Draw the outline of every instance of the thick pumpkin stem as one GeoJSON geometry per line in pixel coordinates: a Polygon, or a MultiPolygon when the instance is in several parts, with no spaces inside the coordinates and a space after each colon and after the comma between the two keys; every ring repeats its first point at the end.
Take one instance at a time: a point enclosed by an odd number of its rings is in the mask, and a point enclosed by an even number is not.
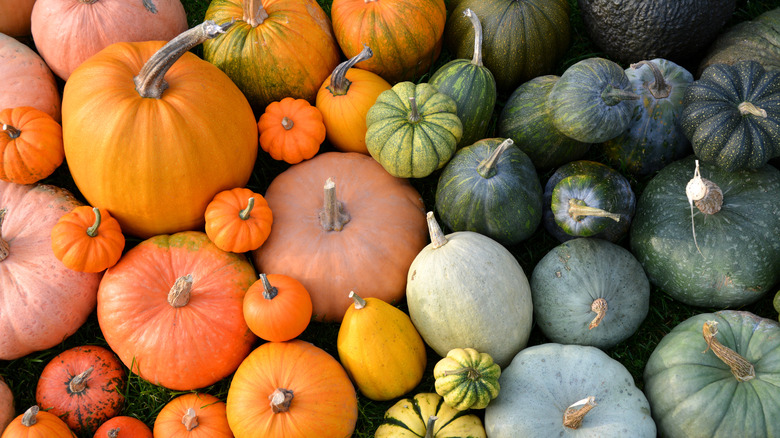
{"type": "Polygon", "coordinates": [[[602,209],[585,205],[583,200],[573,199],[569,199],[569,206],[568,213],[574,220],[578,221],[587,216],[604,217],[609,218],[617,222],[621,221],[619,214],[612,213],[602,209]]]}
{"type": "Polygon", "coordinates": [[[239,218],[243,220],[247,220],[250,216],[254,206],[255,201],[255,197],[249,197],[247,203],[247,207],[240,211],[239,216],[239,218]]]}
{"type": "Polygon", "coordinates": [[[753,103],[745,101],[738,105],[738,109],[743,116],[750,114],[758,117],[767,118],[767,113],[765,109],[755,106],[753,103]]]}
{"type": "Polygon", "coordinates": [[[473,57],[471,63],[477,66],[483,66],[482,57],[482,50],[483,34],[481,24],[479,19],[475,13],[471,9],[467,8],[463,13],[471,22],[474,29],[475,37],[474,50],[473,57]]]}
{"type": "Polygon", "coordinates": [[[90,376],[94,369],[91,365],[88,369],[72,378],[67,386],[71,394],[79,393],[85,390],[87,386],[87,382],[90,376]]]}
{"type": "Polygon", "coordinates": [[[121,428],[119,427],[115,427],[117,428],[110,429],[107,433],[108,438],[118,438],[121,428]]]}
{"type": "Polygon", "coordinates": [[[289,409],[294,396],[293,391],[282,388],[277,388],[268,398],[270,401],[270,405],[273,413],[278,413],[287,412],[289,409]]]}
{"type": "Polygon", "coordinates": [[[591,310],[597,313],[596,317],[591,321],[588,327],[590,330],[598,326],[601,322],[605,316],[608,309],[607,302],[604,298],[599,298],[594,300],[591,306],[591,310]]]}
{"type": "Polygon", "coordinates": [[[666,81],[658,66],[651,62],[647,61],[641,61],[630,65],[631,69],[638,69],[644,65],[651,69],[651,71],[654,77],[654,81],[644,84],[644,86],[650,93],[656,99],[668,98],[671,93],[673,87],[666,81]]]}
{"type": "Polygon", "coordinates": [[[732,373],[739,382],[744,382],[755,378],[755,372],[754,365],[736,352],[720,343],[715,336],[718,334],[717,321],[708,321],[703,324],[703,336],[707,346],[703,354],[710,350],[723,362],[730,367],[732,373]]]}
{"type": "Polygon", "coordinates": [[[95,215],[95,221],[92,226],[89,227],[86,232],[89,237],[96,237],[98,234],[98,229],[101,223],[101,214],[98,207],[93,207],[93,212],[95,215]]]}
{"type": "Polygon", "coordinates": [[[414,123],[418,122],[421,118],[419,113],[417,103],[416,105],[416,100],[414,96],[410,96],[412,97],[409,97],[410,105],[410,113],[408,117],[409,122],[414,123]]]}
{"type": "Polygon", "coordinates": [[[260,279],[263,285],[263,297],[268,300],[274,299],[278,294],[278,289],[270,284],[270,282],[267,277],[266,273],[260,273],[260,279]]]}
{"type": "Polygon", "coordinates": [[[8,136],[12,139],[18,138],[21,134],[21,130],[18,129],[12,126],[7,124],[3,124],[2,126],[2,130],[6,132],[8,136]]]}
{"type": "Polygon", "coordinates": [[[488,158],[480,162],[476,169],[478,174],[484,178],[488,179],[495,175],[497,171],[496,168],[496,164],[502,153],[506,151],[509,147],[513,145],[513,140],[509,138],[501,143],[491,154],[488,158]]]}
{"type": "Polygon", "coordinates": [[[4,260],[9,256],[10,252],[10,247],[8,243],[2,238],[2,226],[7,210],[5,207],[0,210],[0,261],[4,260]]]}
{"type": "Polygon", "coordinates": [[[253,28],[254,28],[263,23],[269,16],[263,7],[261,0],[245,0],[243,3],[243,20],[253,28]]]}
{"type": "Polygon", "coordinates": [[[426,218],[430,237],[433,248],[438,248],[446,244],[448,240],[444,234],[436,220],[435,221],[434,213],[431,211],[426,214],[426,218]]]}
{"type": "Polygon", "coordinates": [[[433,438],[434,436],[434,429],[435,423],[438,419],[438,417],[433,415],[428,418],[426,425],[426,432],[424,438],[433,438]]]}
{"type": "Polygon", "coordinates": [[[199,425],[198,417],[194,408],[189,408],[183,416],[181,422],[185,427],[187,431],[191,431],[199,425]]]}
{"type": "Polygon", "coordinates": [[[281,122],[281,126],[282,125],[284,129],[288,131],[294,127],[294,123],[293,120],[286,116],[284,116],[281,122]]]}
{"type": "Polygon", "coordinates": [[[167,299],[170,305],[176,308],[182,307],[186,305],[190,299],[193,281],[193,277],[190,273],[177,279],[168,294],[167,299]]]}
{"type": "Polygon", "coordinates": [[[362,50],[355,56],[339,64],[332,72],[330,83],[326,88],[329,91],[335,96],[346,95],[349,89],[351,82],[345,77],[348,70],[358,63],[373,57],[373,52],[365,43],[362,50]]]}
{"type": "Polygon", "coordinates": [[[367,303],[363,298],[358,295],[353,291],[350,291],[349,296],[349,298],[353,299],[353,300],[355,304],[355,309],[361,309],[365,307],[367,303]]]}
{"type": "Polygon", "coordinates": [[[571,429],[577,429],[580,427],[585,416],[591,409],[597,406],[594,396],[590,396],[585,399],[580,400],[571,405],[565,410],[563,418],[563,425],[571,429]]]}
{"type": "Polygon", "coordinates": [[[208,39],[213,38],[225,32],[233,23],[232,21],[221,25],[217,25],[209,20],[180,34],[168,42],[149,59],[142,68],[138,75],[133,78],[136,89],[140,96],[146,98],[161,98],[162,94],[169,87],[164,77],[169,68],[187,51],[208,39]]]}
{"type": "Polygon", "coordinates": [[[21,422],[25,427],[31,427],[37,423],[37,416],[40,409],[38,405],[33,405],[23,414],[21,422]]]}
{"type": "Polygon", "coordinates": [[[638,100],[640,96],[630,91],[625,90],[618,88],[612,87],[614,86],[608,84],[605,88],[601,95],[601,97],[605,104],[609,106],[613,106],[618,104],[626,100],[638,100]]]}
{"type": "Polygon", "coordinates": [[[324,231],[341,231],[346,224],[350,221],[350,216],[344,208],[343,204],[337,200],[335,182],[329,177],[324,186],[324,207],[319,213],[321,225],[324,231]]]}

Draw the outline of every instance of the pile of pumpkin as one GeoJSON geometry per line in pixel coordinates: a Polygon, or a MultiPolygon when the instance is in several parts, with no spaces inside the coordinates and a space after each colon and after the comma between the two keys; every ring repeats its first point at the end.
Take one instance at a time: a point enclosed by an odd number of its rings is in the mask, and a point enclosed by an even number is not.
{"type": "MultiPolygon", "coordinates": [[[[756,302],[780,282],[780,172],[768,162],[780,156],[780,75],[777,45],[755,55],[736,46],[748,36],[776,43],[780,9],[722,33],[703,62],[697,79],[674,61],[707,48],[734,10],[734,0],[687,16],[711,15],[685,44],[633,45],[599,33],[602,27],[621,28],[613,2],[580,0],[578,9],[593,39],[614,60],[592,57],[573,63],[558,77],[550,74],[570,45],[569,1],[333,0],[328,16],[314,0],[212,0],[203,23],[190,29],[179,0],[139,1],[90,21],[67,9],[63,0],[37,0],[1,10],[0,29],[16,37],[31,34],[37,51],[0,33],[0,124],[0,286],[0,359],[4,363],[58,346],[95,312],[106,347],[87,345],[64,350],[45,366],[35,391],[36,406],[14,407],[12,393],[0,379],[0,430],[3,438],[39,433],[43,436],[152,437],[149,425],[122,413],[128,372],[178,393],[156,416],[152,436],[343,437],[355,432],[359,398],[393,402],[375,437],[553,436],[567,431],[602,436],[778,436],[780,325],[738,309],[697,314],[664,335],[645,367],[643,393],[622,364],[603,353],[636,333],[649,310],[651,285],[688,306],[734,309],[756,302]],[[559,241],[527,274],[509,248],[520,248],[540,229],[559,241]],[[337,358],[315,345],[297,339],[313,320],[338,324],[337,358]],[[82,202],[64,188],[38,183],[66,166],[82,202]],[[412,394],[429,367],[428,347],[439,356],[433,369],[436,392],[412,394]],[[226,401],[201,390],[225,379],[231,380],[226,401]],[[534,324],[550,342],[526,348],[534,324]],[[418,181],[430,182],[432,203],[422,201],[418,181]],[[445,41],[454,60],[436,64],[445,41]],[[631,187],[637,177],[648,181],[638,198],[631,187]],[[277,172],[264,156],[286,163],[277,172]],[[596,148],[605,163],[587,159],[596,148]],[[546,36],[536,45],[525,40],[534,35],[546,36]],[[203,59],[188,51],[202,44],[203,59]]],[[[107,0],[80,0],[74,11],[98,10],[107,0]]]]}

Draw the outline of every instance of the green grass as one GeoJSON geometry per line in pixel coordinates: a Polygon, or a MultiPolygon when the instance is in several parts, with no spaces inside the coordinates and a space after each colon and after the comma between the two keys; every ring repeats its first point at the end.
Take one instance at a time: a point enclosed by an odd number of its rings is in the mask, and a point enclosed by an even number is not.
{"type": "MultiPolygon", "coordinates": [[[[653,288],[649,314],[635,335],[608,351],[609,355],[622,363],[630,371],[639,387],[643,387],[642,372],[647,359],[662,337],[680,322],[695,314],[718,310],[688,307],[675,301],[662,291],[653,288]]],[[[56,347],[12,361],[0,361],[0,374],[7,380],[15,395],[18,414],[35,403],[35,386],[42,369],[55,355],[71,347],[88,344],[106,346],[94,312],[79,331],[56,347]]],[[[157,414],[165,404],[180,393],[153,385],[132,374],[122,390],[127,399],[123,414],[134,416],[152,426],[157,414]]],[[[560,75],[567,67],[582,59],[594,56],[604,56],[588,38],[579,15],[576,0],[570,0],[572,8],[571,17],[572,30],[570,48],[552,73],[560,75]]],[[[559,243],[541,228],[529,240],[509,248],[529,277],[537,261],[559,243]]],[[[381,421],[383,413],[396,401],[375,402],[359,395],[358,422],[354,437],[371,437],[381,421]]],[[[263,194],[271,180],[289,166],[271,159],[261,152],[247,187],[263,194]]],[[[300,338],[313,343],[336,357],[336,339],[338,324],[312,323],[300,338]]],[[[730,25],[750,19],[776,6],[776,0],[740,0],[730,25]]],[[[411,181],[421,194],[427,208],[432,210],[438,172],[426,178],[411,181]]],[[[209,3],[205,0],[183,0],[190,25],[194,25],[202,21],[209,3]]],[[[778,318],[772,306],[772,293],[745,309],[766,318],[778,318]]],[[[429,347],[428,364],[424,379],[412,393],[433,391],[432,369],[439,357],[429,347]]],[[[46,182],[65,187],[81,197],[64,164],[46,182]]],[[[201,390],[225,400],[230,384],[230,377],[201,390]]],[[[538,329],[534,329],[528,345],[536,345],[547,341],[538,329]]],[[[632,178],[631,182],[638,196],[648,179],[632,178]]],[[[431,73],[452,57],[445,49],[437,63],[431,69],[431,73]]],[[[495,113],[497,117],[507,97],[501,95],[495,113]]],[[[328,14],[332,0],[318,0],[328,14]]],[[[539,175],[541,181],[545,182],[550,175],[550,171],[539,175]]],[[[128,249],[136,244],[139,239],[128,239],[128,249]]],[[[331,150],[327,143],[322,150],[331,150]]],[[[598,160],[598,155],[586,157],[598,160]]],[[[193,51],[200,55],[200,47],[193,51]]],[[[405,302],[399,305],[405,311],[405,302]]],[[[425,80],[426,74],[418,80],[425,80]]]]}

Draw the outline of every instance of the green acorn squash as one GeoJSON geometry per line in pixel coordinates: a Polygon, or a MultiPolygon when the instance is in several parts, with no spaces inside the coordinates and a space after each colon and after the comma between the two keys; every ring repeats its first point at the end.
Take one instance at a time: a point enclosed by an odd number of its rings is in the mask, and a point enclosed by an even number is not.
{"type": "Polygon", "coordinates": [[[500,386],[498,382],[501,372],[500,368],[488,353],[481,353],[474,349],[466,347],[453,349],[434,366],[435,391],[444,398],[445,403],[458,410],[477,409],[483,409],[499,394],[500,386]]]}

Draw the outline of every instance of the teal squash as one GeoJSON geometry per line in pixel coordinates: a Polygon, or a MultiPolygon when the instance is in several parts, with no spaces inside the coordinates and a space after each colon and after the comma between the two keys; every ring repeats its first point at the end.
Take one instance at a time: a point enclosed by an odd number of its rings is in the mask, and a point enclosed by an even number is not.
{"type": "Polygon", "coordinates": [[[636,204],[636,197],[628,180],[621,174],[610,167],[594,161],[580,160],[565,164],[557,169],[546,183],[543,195],[543,223],[547,231],[562,242],[577,237],[595,237],[616,242],[628,233],[636,204]]]}
{"type": "Polygon", "coordinates": [[[780,171],[770,165],[757,169],[728,172],[713,165],[701,163],[698,169],[692,156],[666,166],[647,184],[639,200],[630,235],[631,250],[644,267],[651,282],[677,300],[689,305],[725,308],[745,305],[756,301],[780,280],[780,171]],[[697,190],[688,190],[704,186],[699,196],[693,196],[697,190]],[[685,192],[690,192],[695,205],[690,204],[685,192]]]}
{"type": "Polygon", "coordinates": [[[481,140],[458,151],[445,167],[439,178],[435,198],[435,205],[443,223],[453,231],[472,231],[483,234],[505,245],[513,245],[527,239],[537,229],[542,217],[542,188],[532,161],[514,145],[511,139],[492,138],[481,140]]]}
{"type": "Polygon", "coordinates": [[[397,84],[379,95],[375,103],[369,110],[366,117],[367,126],[366,145],[371,156],[378,162],[393,176],[404,178],[422,178],[443,167],[454,153],[463,133],[462,123],[458,117],[455,101],[444,93],[440,93],[434,86],[426,83],[416,84],[406,81],[397,84]]]}
{"type": "Polygon", "coordinates": [[[568,0],[461,0],[455,4],[445,27],[444,36],[445,43],[456,58],[469,58],[472,52],[474,39],[470,22],[462,16],[464,10],[469,8],[480,18],[483,30],[483,52],[484,63],[494,75],[499,92],[508,94],[523,82],[540,75],[551,73],[561,58],[569,48],[570,34],[570,23],[569,18],[570,8],[568,0]]]}
{"type": "Polygon", "coordinates": [[[520,149],[528,155],[537,169],[551,169],[580,158],[589,150],[591,144],[578,141],[571,138],[558,131],[553,123],[550,109],[547,105],[547,100],[552,87],[558,80],[560,76],[550,75],[536,77],[520,85],[509,97],[500,114],[497,124],[497,133],[499,137],[511,138],[520,149]]]}
{"type": "Polygon", "coordinates": [[[494,108],[497,94],[495,80],[490,70],[482,64],[482,29],[478,16],[469,9],[465,9],[464,15],[470,19],[473,26],[475,38],[473,56],[471,60],[465,59],[455,59],[440,67],[430,78],[429,83],[437,88],[439,92],[444,93],[455,100],[457,107],[457,115],[463,125],[463,135],[457,146],[459,148],[473,143],[485,137],[494,108]]]}
{"type": "Polygon", "coordinates": [[[609,161],[634,175],[648,175],[679,159],[691,154],[691,144],[681,130],[679,122],[683,107],[683,98],[688,87],[694,80],[692,74],[682,67],[670,61],[659,58],[632,64],[625,72],[636,94],[640,96],[638,104],[634,106],[634,110],[628,129],[618,136],[603,143],[603,151],[609,161]]]}
{"type": "Polygon", "coordinates": [[[684,109],[681,116],[681,125],[684,133],[691,142],[695,153],[701,161],[714,164],[728,171],[759,168],[775,157],[780,156],[780,71],[766,71],[757,61],[742,61],[733,65],[717,64],[708,67],[697,81],[688,87],[684,99],[684,109]]]}
{"type": "Polygon", "coordinates": [[[719,312],[698,314],[682,322],[665,335],[650,356],[644,370],[644,388],[661,437],[712,438],[755,437],[780,437],[780,397],[778,397],[778,383],[780,379],[780,325],[775,321],[759,317],[749,312],[725,310],[719,312]]]}
{"type": "Polygon", "coordinates": [[[601,58],[589,58],[578,62],[567,69],[553,86],[548,97],[548,105],[552,113],[552,119],[555,126],[562,133],[576,140],[587,143],[600,143],[616,137],[628,128],[639,96],[632,91],[631,85],[623,69],[613,61],[601,58]]]}
{"type": "Polygon", "coordinates": [[[568,344],[589,345],[604,349],[612,348],[635,333],[647,315],[649,307],[650,285],[642,266],[627,249],[602,239],[578,238],[563,243],[549,251],[535,266],[531,279],[532,300],[534,304],[534,320],[545,336],[553,342],[568,344]]]}

